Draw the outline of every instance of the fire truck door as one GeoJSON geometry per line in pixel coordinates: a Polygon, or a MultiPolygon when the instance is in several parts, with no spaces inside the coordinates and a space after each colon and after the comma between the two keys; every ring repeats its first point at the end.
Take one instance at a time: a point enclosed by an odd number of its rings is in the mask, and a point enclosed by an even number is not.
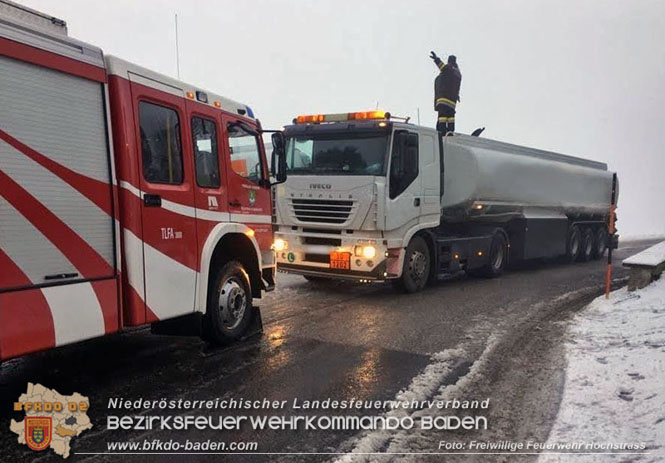
{"type": "Polygon", "coordinates": [[[188,128],[189,124],[184,107],[184,98],[132,83],[132,94],[135,106],[137,143],[140,148],[139,167],[141,200],[146,313],[146,321],[169,318],[194,311],[194,306],[198,261],[194,192],[194,179],[188,128]]]}
{"type": "Polygon", "coordinates": [[[263,149],[263,144],[256,128],[243,120],[224,115],[222,122],[225,134],[224,138],[225,144],[228,185],[228,204],[231,221],[243,223],[253,229],[260,247],[268,256],[272,240],[271,212],[270,190],[264,186],[268,180],[268,172],[263,149]]]}
{"type": "Polygon", "coordinates": [[[221,155],[222,147],[221,110],[193,101],[187,101],[188,123],[192,135],[191,144],[194,163],[194,178],[193,185],[195,192],[196,222],[199,250],[200,255],[210,233],[216,225],[222,222],[229,222],[227,191],[227,179],[224,160],[221,155]]]}

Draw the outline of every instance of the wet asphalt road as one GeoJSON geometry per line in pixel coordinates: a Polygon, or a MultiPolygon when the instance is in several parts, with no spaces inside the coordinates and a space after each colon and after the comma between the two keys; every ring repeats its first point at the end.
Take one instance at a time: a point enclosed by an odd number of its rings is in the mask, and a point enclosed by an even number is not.
{"type": "MultiPolygon", "coordinates": [[[[12,412],[12,403],[24,391],[27,382],[40,383],[67,395],[76,391],[91,398],[90,415],[94,428],[73,439],[71,461],[165,461],[163,456],[80,455],[76,452],[104,452],[108,441],[187,438],[258,442],[260,452],[335,452],[352,433],[269,431],[255,432],[246,429],[238,432],[200,431],[110,431],[106,429],[107,403],[110,397],[157,399],[196,399],[233,398],[284,400],[331,399],[391,399],[426,367],[431,354],[472,342],[479,350],[495,330],[507,331],[540,303],[579,289],[603,284],[606,263],[596,262],[569,264],[535,262],[512,270],[495,280],[462,277],[439,283],[416,295],[399,294],[390,285],[337,282],[313,284],[298,276],[279,274],[279,289],[258,301],[263,317],[264,333],[231,347],[214,351],[195,338],[156,336],[143,329],[8,361],[0,367],[0,453],[2,461],[63,461],[51,451],[35,453],[17,444],[9,428],[10,418],[23,419],[22,414],[12,412]]],[[[615,254],[616,263],[648,246],[650,242],[625,243],[615,254]]],[[[195,457],[203,461],[256,461],[258,457],[242,456],[195,457]]],[[[614,277],[626,276],[626,270],[615,264],[614,277]]],[[[295,413],[288,407],[275,415],[295,413]]],[[[280,459],[297,459],[288,455],[280,459]]]]}

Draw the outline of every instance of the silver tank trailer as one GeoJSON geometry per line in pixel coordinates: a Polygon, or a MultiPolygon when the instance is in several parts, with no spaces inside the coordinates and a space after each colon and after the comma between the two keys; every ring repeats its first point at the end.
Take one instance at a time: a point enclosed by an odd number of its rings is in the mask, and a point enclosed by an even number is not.
{"type": "Polygon", "coordinates": [[[482,138],[456,134],[444,138],[444,193],[441,199],[442,215],[450,219],[467,217],[471,215],[483,216],[502,215],[508,219],[518,214],[524,216],[537,214],[605,216],[609,213],[613,173],[608,171],[606,164],[551,152],[524,147],[482,138]],[[473,209],[474,204],[483,204],[483,212],[473,209]]]}

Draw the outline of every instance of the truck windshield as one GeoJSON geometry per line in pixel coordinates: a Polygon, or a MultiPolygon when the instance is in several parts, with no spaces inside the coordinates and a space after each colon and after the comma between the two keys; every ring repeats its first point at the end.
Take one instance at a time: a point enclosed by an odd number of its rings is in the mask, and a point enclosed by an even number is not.
{"type": "Polygon", "coordinates": [[[385,163],[388,147],[388,135],[384,133],[369,133],[365,132],[355,134],[346,132],[341,134],[328,133],[322,134],[310,134],[287,137],[287,170],[289,174],[300,175],[385,175],[385,163]]]}

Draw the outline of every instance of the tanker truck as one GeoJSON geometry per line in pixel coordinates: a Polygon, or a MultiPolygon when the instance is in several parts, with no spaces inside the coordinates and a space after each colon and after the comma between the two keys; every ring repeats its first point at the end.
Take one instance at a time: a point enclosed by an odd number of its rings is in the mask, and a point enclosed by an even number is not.
{"type": "Polygon", "coordinates": [[[298,116],[284,131],[288,180],[274,189],[275,249],[278,270],[302,275],[309,280],[336,278],[366,281],[391,281],[406,292],[417,292],[431,282],[463,271],[471,275],[495,277],[501,274],[508,263],[527,259],[563,257],[571,262],[598,259],[604,255],[609,242],[608,229],[612,193],[616,177],[604,163],[457,133],[445,136],[434,129],[399,120],[382,111],[298,116]]]}

